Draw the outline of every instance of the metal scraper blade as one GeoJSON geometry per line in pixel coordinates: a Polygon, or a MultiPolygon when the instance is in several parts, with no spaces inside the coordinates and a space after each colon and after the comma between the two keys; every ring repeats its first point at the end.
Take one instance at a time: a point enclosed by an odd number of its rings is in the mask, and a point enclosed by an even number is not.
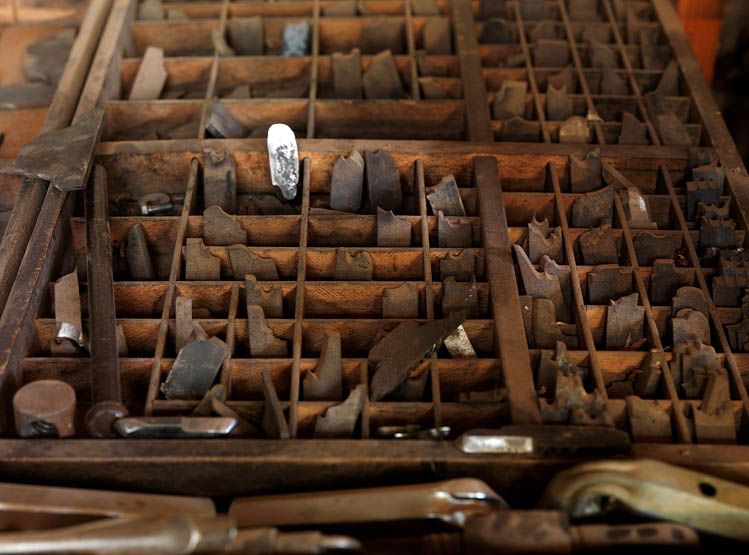
{"type": "Polygon", "coordinates": [[[280,189],[285,199],[291,200],[297,196],[297,187],[299,180],[299,158],[298,149],[294,133],[290,127],[284,124],[274,124],[268,129],[267,143],[272,184],[280,189]]]}

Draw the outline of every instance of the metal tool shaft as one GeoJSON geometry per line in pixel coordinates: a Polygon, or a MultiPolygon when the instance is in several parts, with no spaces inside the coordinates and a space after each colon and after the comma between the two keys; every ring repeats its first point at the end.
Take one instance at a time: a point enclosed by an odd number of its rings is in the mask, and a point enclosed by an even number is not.
{"type": "Polygon", "coordinates": [[[117,435],[112,426],[114,421],[126,415],[127,411],[122,402],[118,353],[111,248],[111,240],[108,217],[108,191],[106,170],[101,166],[95,166],[93,183],[86,191],[86,221],[88,301],[92,391],[92,406],[86,416],[86,428],[93,437],[109,437],[117,435]]]}

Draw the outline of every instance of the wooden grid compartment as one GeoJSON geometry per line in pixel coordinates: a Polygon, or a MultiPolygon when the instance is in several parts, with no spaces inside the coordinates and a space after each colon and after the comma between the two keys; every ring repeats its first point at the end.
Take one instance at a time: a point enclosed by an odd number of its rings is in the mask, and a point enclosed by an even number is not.
{"type": "Polygon", "coordinates": [[[488,8],[477,8],[476,32],[479,38],[483,72],[492,113],[492,129],[496,140],[518,140],[550,143],[570,141],[597,144],[674,144],[673,136],[663,134],[646,102],[648,93],[661,89],[666,109],[674,114],[681,124],[690,144],[698,145],[703,143],[703,128],[668,42],[650,4],[642,1],[617,2],[602,0],[591,4],[595,10],[588,12],[570,11],[572,4],[563,0],[545,2],[543,12],[536,13],[521,2],[511,0],[488,8]],[[507,91],[502,86],[506,81],[524,83],[526,93],[523,105],[509,114],[492,104],[507,91]],[[560,137],[560,129],[571,123],[562,116],[581,116],[588,127],[588,138],[574,133],[571,138],[560,137]],[[564,86],[563,105],[548,103],[550,83],[557,92],[564,86]],[[624,113],[629,120],[627,131],[636,130],[637,143],[629,133],[622,135],[624,113]],[[508,129],[507,122],[515,116],[523,120],[513,120],[508,129]]]}
{"type": "MultiPolygon", "coordinates": [[[[611,426],[630,435],[633,453],[736,476],[735,467],[746,460],[749,357],[743,335],[743,260],[737,252],[726,258],[705,247],[701,219],[690,209],[697,159],[721,161],[726,187],[717,201],[736,224],[735,246],[746,243],[747,177],[692,59],[667,0],[637,1],[598,0],[594,14],[576,14],[568,0],[545,1],[546,32],[568,46],[573,113],[590,120],[590,145],[559,142],[560,121],[547,118],[549,80],[563,69],[536,63],[539,23],[522,12],[522,2],[438,1],[438,14],[416,14],[411,2],[384,0],[359,1],[356,13],[339,13],[342,3],[333,0],[264,2],[164,2],[164,10],[179,9],[189,20],[132,21],[118,0],[120,37],[111,34],[95,63],[80,106],[105,105],[106,119],[95,159],[108,173],[116,316],[128,343],[129,355],[119,357],[124,401],[134,415],[187,415],[199,400],[166,400],[159,389],[177,357],[175,304],[178,296],[192,299],[193,321],[232,348],[217,380],[230,387],[227,405],[260,428],[265,406],[262,371],[269,372],[296,442],[258,436],[196,441],[86,440],[82,418],[90,401],[90,360],[85,351],[66,356],[53,355],[55,279],[78,269],[84,313],[87,305],[84,199],[73,198],[60,226],[65,240],[50,247],[55,263],[39,279],[43,300],[27,299],[29,338],[1,338],[2,368],[26,382],[51,377],[73,384],[79,399],[78,437],[69,441],[5,439],[0,445],[14,474],[28,476],[29,460],[64,482],[73,480],[78,464],[99,483],[215,495],[320,486],[334,465],[342,484],[474,475],[501,489],[544,479],[580,456],[539,458],[465,454],[452,442],[379,440],[377,430],[384,425],[450,426],[451,438],[471,428],[521,424],[581,423],[579,419],[548,416],[555,397],[538,368],[556,355],[556,343],[539,343],[523,324],[529,295],[515,246],[528,250],[529,223],[545,220],[562,241],[556,263],[569,268],[567,327],[574,338],[566,357],[580,371],[586,395],[596,396],[599,410],[586,424],[611,426]],[[705,441],[694,425],[704,397],[684,388],[673,343],[674,314],[670,296],[653,296],[654,258],[643,256],[645,231],[629,224],[625,198],[614,194],[609,218],[616,249],[612,262],[629,274],[628,285],[644,314],[640,339],[613,346],[606,337],[611,299],[592,299],[590,287],[599,266],[584,257],[580,241],[592,226],[575,224],[575,205],[611,181],[612,170],[638,189],[674,264],[708,300],[709,342],[728,379],[728,413],[735,424],[735,436],[705,441]],[[350,441],[314,439],[315,421],[337,402],[305,400],[302,379],[317,366],[326,333],[341,332],[344,395],[373,377],[366,359],[372,347],[404,318],[383,318],[382,294],[406,282],[417,289],[417,323],[442,318],[446,284],[439,261],[461,250],[475,255],[477,310],[463,325],[477,357],[454,359],[443,345],[410,376],[425,379],[423,393],[366,401],[350,441]],[[231,216],[247,234],[250,251],[274,262],[279,277],[262,283],[282,288],[283,312],[265,321],[275,337],[287,343],[283,355],[259,358],[249,349],[245,281],[234,276],[229,246],[207,246],[220,265],[218,280],[187,280],[182,248],[205,233],[203,170],[206,149],[224,150],[236,163],[237,209],[231,216]],[[412,227],[410,244],[399,247],[377,247],[377,215],[367,206],[353,214],[330,211],[331,173],[336,160],[353,152],[386,151],[395,161],[405,202],[395,215],[412,227]],[[359,47],[365,72],[383,45],[370,48],[366,29],[375,24],[394,40],[391,49],[405,99],[337,99],[333,55],[359,47]],[[275,122],[288,123],[296,133],[302,161],[299,198],[292,203],[264,202],[273,194],[263,129],[275,122]],[[439,226],[425,195],[447,175],[454,174],[471,228],[470,247],[440,247],[439,226]],[[533,142],[502,141],[504,122],[491,119],[494,98],[508,79],[528,83],[522,114],[539,127],[533,142]],[[664,103],[690,136],[689,145],[665,140],[648,107],[648,94],[658,85],[671,58],[677,62],[677,94],[666,95],[664,103]],[[146,47],[164,47],[167,84],[159,100],[127,101],[146,47]],[[231,43],[231,22],[261,16],[265,40],[262,54],[221,56],[214,50],[213,30],[231,43]],[[655,436],[641,433],[630,395],[650,356],[661,361],[660,378],[640,396],[666,425],[655,436]],[[141,224],[155,271],[153,280],[134,280],[123,254],[131,228],[141,224]],[[220,102],[250,130],[250,138],[214,139],[204,130],[215,102],[220,102]],[[627,94],[604,94],[604,70],[592,63],[591,35],[612,52],[627,94]],[[335,262],[338,252],[367,253],[373,264],[372,280],[336,280],[335,262]],[[283,28],[302,19],[310,24],[310,46],[304,56],[279,56],[283,28]],[[605,171],[585,193],[573,187],[573,166],[598,151],[605,171]],[[450,52],[421,54],[426,24],[447,19],[451,37],[450,52]],[[136,208],[142,195],[166,192],[175,206],[167,215],[141,216],[136,208]],[[647,145],[618,144],[625,110],[643,125],[647,145]],[[662,67],[643,67],[643,44],[631,28],[635,19],[663,58],[662,67]],[[515,30],[513,40],[499,43],[486,41],[485,27],[498,17],[515,30]],[[427,99],[420,64],[425,59],[435,82],[449,91],[447,99],[427,99]],[[231,98],[236,87],[248,85],[252,98],[231,98]],[[237,468],[252,469],[258,478],[249,485],[237,468]],[[114,463],[127,464],[132,473],[113,475],[114,463]],[[119,89],[105,85],[110,74],[119,74],[119,89]],[[50,468],[62,458],[73,466],[50,468]]],[[[5,313],[0,331],[13,329],[5,313]]]]}

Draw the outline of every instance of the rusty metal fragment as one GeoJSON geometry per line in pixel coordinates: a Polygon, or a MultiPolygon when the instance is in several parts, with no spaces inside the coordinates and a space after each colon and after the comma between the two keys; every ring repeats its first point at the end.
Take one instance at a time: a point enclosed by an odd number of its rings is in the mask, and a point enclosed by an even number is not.
{"type": "Polygon", "coordinates": [[[553,275],[557,277],[559,281],[562,294],[563,304],[557,311],[557,317],[563,321],[570,321],[571,317],[571,268],[567,265],[560,265],[545,255],[541,260],[541,268],[544,273],[549,275],[553,275]]]}
{"type": "Polygon", "coordinates": [[[573,227],[580,228],[592,227],[601,225],[605,221],[611,221],[613,212],[614,194],[614,189],[610,185],[598,190],[594,190],[586,193],[576,199],[573,204],[572,211],[571,223],[573,227]]]}
{"type": "Polygon", "coordinates": [[[571,116],[560,124],[559,129],[559,143],[564,144],[587,144],[591,142],[591,128],[586,118],[582,116],[571,116]]]}
{"type": "Polygon", "coordinates": [[[652,269],[650,279],[650,300],[653,305],[668,305],[676,293],[679,288],[686,286],[692,286],[694,278],[694,273],[691,269],[676,268],[673,258],[654,260],[652,264],[652,269]]]}
{"type": "Polygon", "coordinates": [[[718,191],[720,195],[724,195],[725,173],[724,168],[720,165],[718,160],[714,159],[709,159],[697,166],[692,168],[692,178],[696,181],[715,181],[718,186],[718,191]]]}
{"type": "Polygon", "coordinates": [[[457,327],[457,329],[445,338],[444,344],[452,358],[475,358],[477,355],[475,350],[462,324],[457,327]]]}
{"type": "Polygon", "coordinates": [[[574,154],[569,156],[570,166],[570,191],[573,193],[584,193],[598,190],[602,183],[602,163],[600,155],[600,150],[596,148],[590,151],[583,157],[574,154]]]}
{"type": "Polygon", "coordinates": [[[449,252],[445,257],[440,259],[439,263],[440,273],[440,277],[443,281],[448,277],[452,277],[457,281],[471,281],[475,279],[476,275],[476,255],[472,251],[466,250],[462,250],[457,253],[449,252]]]}
{"type": "Polygon", "coordinates": [[[438,222],[438,246],[441,248],[466,248],[471,246],[473,233],[471,223],[456,217],[447,217],[441,212],[437,212],[438,222]]]}
{"type": "MultiPolygon", "coordinates": [[[[269,318],[283,318],[283,298],[281,285],[277,284],[258,284],[258,278],[254,275],[245,275],[245,292],[247,305],[256,305],[261,307],[265,316],[269,318]]],[[[235,274],[235,278],[241,278],[235,274]]]]}
{"type": "Polygon", "coordinates": [[[224,359],[228,354],[228,348],[226,344],[215,336],[207,340],[200,338],[186,345],[180,350],[168,375],[165,382],[161,385],[161,390],[166,399],[201,399],[212,385],[220,369],[224,359]]]}
{"type": "Polygon", "coordinates": [[[442,178],[438,185],[430,189],[426,197],[434,215],[441,211],[447,216],[467,216],[457,183],[453,175],[449,174],[442,178]]]}
{"type": "Polygon", "coordinates": [[[148,249],[148,245],[145,237],[142,224],[135,224],[129,230],[126,251],[128,265],[132,279],[139,281],[151,281],[155,279],[155,273],[148,249]]]}
{"type": "Polygon", "coordinates": [[[566,85],[558,89],[551,84],[547,87],[546,96],[546,107],[548,119],[552,121],[561,121],[565,120],[573,115],[573,104],[572,99],[568,93],[566,85]]]}
{"type": "Polygon", "coordinates": [[[212,104],[210,116],[206,126],[206,131],[212,138],[246,138],[250,133],[250,129],[247,127],[227,108],[225,104],[215,99],[212,104]]]}
{"type": "Polygon", "coordinates": [[[673,341],[674,345],[686,341],[699,341],[706,344],[710,344],[710,327],[708,318],[702,312],[688,308],[684,308],[679,310],[672,319],[673,341]]]}
{"type": "Polygon", "coordinates": [[[520,116],[514,116],[504,122],[501,133],[501,141],[534,142],[538,140],[541,131],[540,122],[527,120],[520,116]]]}
{"type": "Polygon", "coordinates": [[[425,362],[410,373],[407,379],[400,384],[388,397],[389,401],[406,402],[419,402],[423,399],[426,386],[431,374],[429,363],[425,362]]]}
{"type": "Polygon", "coordinates": [[[175,318],[176,322],[175,341],[175,350],[178,352],[189,343],[198,338],[208,339],[202,327],[193,322],[192,301],[191,297],[181,296],[177,296],[175,303],[175,318]]]}
{"type": "Polygon", "coordinates": [[[563,239],[560,226],[551,229],[547,217],[542,221],[536,220],[535,212],[532,219],[528,224],[528,255],[530,259],[534,264],[539,263],[543,256],[548,256],[556,261],[561,261],[562,257],[563,239]]]}
{"type": "Polygon", "coordinates": [[[529,345],[535,345],[534,335],[533,334],[533,298],[529,295],[520,295],[519,300],[520,308],[523,321],[526,340],[529,345]]]}
{"type": "Polygon", "coordinates": [[[397,287],[385,289],[382,297],[383,310],[382,317],[386,319],[393,319],[418,318],[419,314],[418,289],[417,284],[412,282],[406,282],[397,287]]]}
{"type": "Polygon", "coordinates": [[[514,22],[510,22],[503,18],[497,17],[484,22],[481,31],[479,38],[480,43],[497,44],[511,44],[515,42],[517,35],[517,28],[514,22]]]}
{"type": "Polygon", "coordinates": [[[626,96],[630,91],[626,82],[614,68],[607,67],[602,70],[601,89],[601,94],[606,95],[626,96]]]}
{"type": "Polygon", "coordinates": [[[656,400],[646,400],[634,395],[626,398],[627,415],[633,439],[637,442],[670,443],[673,439],[670,415],[656,400]]]}
{"type": "Polygon", "coordinates": [[[466,311],[452,312],[445,318],[427,322],[420,325],[411,321],[401,323],[371,349],[368,359],[370,366],[375,368],[371,384],[371,400],[376,402],[393,392],[409,375],[417,366],[441,345],[445,338],[455,330],[467,317],[466,311]]]}
{"type": "Polygon", "coordinates": [[[540,395],[552,394],[556,387],[556,380],[559,373],[566,375],[580,372],[570,360],[569,360],[565,343],[561,341],[556,341],[554,348],[554,353],[551,357],[548,352],[542,351],[536,371],[536,380],[535,385],[540,395]]]}
{"type": "Polygon", "coordinates": [[[303,394],[305,400],[341,401],[343,395],[341,345],[341,337],[339,332],[333,331],[325,335],[318,363],[315,369],[307,372],[303,381],[303,394]]]}
{"type": "Polygon", "coordinates": [[[644,307],[638,304],[639,297],[638,293],[633,293],[616,300],[611,300],[607,310],[605,345],[607,349],[628,349],[637,344],[643,339],[643,330],[645,311],[644,307]]]}
{"type": "Polygon", "coordinates": [[[694,220],[696,216],[699,202],[700,204],[720,206],[720,190],[717,181],[713,180],[687,181],[686,188],[686,199],[685,212],[687,220],[694,220]]]}
{"type": "Polygon", "coordinates": [[[630,229],[657,229],[657,224],[651,219],[648,204],[645,198],[637,187],[627,187],[626,191],[620,191],[630,229]]]}
{"type": "Polygon", "coordinates": [[[305,56],[309,53],[310,31],[310,24],[305,20],[286,24],[283,30],[282,41],[282,56],[305,56]]]}
{"type": "Polygon", "coordinates": [[[41,134],[21,148],[15,162],[13,173],[32,175],[48,181],[61,191],[71,191],[85,188],[92,163],[95,145],[98,139],[103,119],[104,109],[93,109],[71,126],[41,134]]]}
{"type": "Polygon", "coordinates": [[[673,258],[674,252],[674,243],[669,234],[645,231],[642,231],[635,234],[633,240],[633,244],[636,254],[638,264],[642,266],[652,266],[655,260],[673,258]]]}
{"type": "Polygon", "coordinates": [[[262,307],[257,305],[247,305],[248,319],[248,339],[251,357],[256,358],[281,358],[287,356],[287,341],[276,337],[271,329],[267,324],[262,307]]]}
{"type": "Polygon", "coordinates": [[[634,392],[638,395],[644,397],[652,397],[656,394],[666,362],[663,351],[656,349],[651,349],[644,358],[640,366],[639,371],[633,385],[634,392]]]}
{"type": "Polygon", "coordinates": [[[228,20],[228,35],[230,43],[238,55],[245,56],[257,56],[262,55],[264,50],[263,21],[261,16],[247,18],[231,16],[228,20]]]}
{"type": "Polygon", "coordinates": [[[674,316],[683,309],[687,308],[699,311],[708,319],[709,313],[708,304],[701,289],[697,287],[686,286],[678,289],[675,295],[672,299],[672,316],[674,316]]]}
{"type": "Polygon", "coordinates": [[[680,79],[678,65],[676,60],[671,60],[667,65],[662,74],[657,86],[657,91],[661,93],[664,96],[679,96],[680,91],[679,82],[680,79]]]}
{"type": "Polygon", "coordinates": [[[521,10],[522,16],[525,20],[532,21],[542,20],[547,18],[549,14],[544,0],[523,0],[519,6],[521,10]]]}
{"type": "Polygon", "coordinates": [[[692,139],[683,122],[680,120],[667,103],[660,91],[653,91],[642,96],[649,116],[661,140],[664,145],[687,146],[692,146],[692,139]]]}
{"type": "Polygon", "coordinates": [[[418,74],[422,76],[445,77],[449,75],[449,68],[445,66],[435,64],[431,58],[427,54],[424,50],[415,50],[415,58],[418,70],[418,74]]]}
{"type": "Polygon", "coordinates": [[[604,69],[607,68],[617,68],[618,66],[617,54],[608,46],[598,41],[592,40],[589,44],[589,54],[591,67],[604,69]]]}
{"type": "Polygon", "coordinates": [[[247,233],[235,216],[228,214],[220,207],[214,205],[203,211],[203,235],[204,243],[209,246],[245,245],[247,242],[247,233]]]}
{"type": "Polygon", "coordinates": [[[610,221],[604,219],[600,226],[594,228],[581,234],[578,239],[578,245],[582,258],[583,264],[592,266],[608,264],[618,264],[619,258],[619,239],[612,229],[610,221]]]}
{"type": "Polygon", "coordinates": [[[353,150],[348,157],[339,156],[333,166],[331,180],[330,205],[331,209],[349,212],[356,212],[361,206],[364,176],[364,159],[357,150],[353,150]]]}
{"type": "Polygon", "coordinates": [[[203,149],[203,198],[205,207],[217,206],[225,212],[236,213],[236,166],[233,156],[221,147],[203,149]]]}
{"type": "MultiPolygon", "coordinates": [[[[700,236],[699,243],[702,248],[732,249],[738,247],[738,239],[735,220],[731,219],[724,219],[707,214],[699,217],[700,225],[700,236]]],[[[712,206],[707,208],[709,213],[712,206]]]]}
{"type": "Polygon", "coordinates": [[[67,26],[57,31],[52,35],[41,38],[26,46],[23,58],[23,72],[27,82],[41,82],[57,88],[62,76],[73,45],[76,38],[76,29],[72,26],[67,26]]]}
{"type": "Polygon", "coordinates": [[[395,215],[392,210],[384,210],[378,207],[377,210],[377,243],[378,247],[407,247],[411,245],[411,224],[395,215]]]}
{"type": "Polygon", "coordinates": [[[164,18],[164,14],[161,0],[143,0],[138,7],[138,20],[161,20],[164,18]]]}
{"type": "Polygon", "coordinates": [[[580,425],[598,425],[613,426],[613,420],[606,408],[606,401],[599,391],[587,392],[582,382],[581,376],[576,373],[567,374],[559,372],[556,380],[553,401],[539,397],[539,406],[544,423],[550,423],[580,425]]]}
{"type": "Polygon", "coordinates": [[[227,396],[227,388],[222,384],[216,384],[211,387],[204,395],[199,404],[192,411],[191,416],[201,416],[205,417],[213,415],[213,401],[217,400],[222,402],[226,402],[227,396]]]}
{"type": "Polygon", "coordinates": [[[479,316],[477,286],[475,280],[469,283],[463,282],[456,282],[453,277],[447,277],[443,282],[442,300],[441,303],[443,315],[448,315],[454,312],[467,311],[468,317],[474,318],[479,316]]]}
{"type": "Polygon", "coordinates": [[[189,281],[216,281],[220,280],[221,268],[221,260],[212,254],[210,249],[205,246],[202,239],[196,238],[188,238],[186,245],[182,247],[182,255],[185,261],[185,279],[189,281]]]}
{"type": "Polygon", "coordinates": [[[429,55],[448,55],[452,54],[452,47],[450,19],[445,17],[436,17],[434,18],[428,18],[422,30],[422,39],[423,47],[429,55]]]}
{"type": "Polygon", "coordinates": [[[371,209],[379,208],[396,211],[401,209],[403,200],[399,173],[394,160],[388,153],[382,150],[365,151],[365,158],[366,178],[371,209]]]}
{"type": "Polygon", "coordinates": [[[569,45],[566,40],[544,39],[539,39],[534,46],[533,51],[534,65],[537,67],[563,67],[570,63],[570,52],[569,45]]]}
{"type": "Polygon", "coordinates": [[[350,438],[352,435],[365,401],[365,385],[359,383],[350,393],[346,400],[342,403],[328,408],[323,415],[318,416],[315,423],[314,437],[319,438],[350,438]]]}
{"type": "Polygon", "coordinates": [[[338,248],[336,254],[336,259],[334,275],[334,280],[355,281],[371,281],[373,276],[373,262],[372,257],[368,252],[362,251],[357,253],[343,248],[338,248]]]}
{"type": "Polygon", "coordinates": [[[623,268],[616,265],[607,265],[596,266],[593,270],[589,272],[587,278],[589,303],[593,305],[607,305],[610,299],[619,298],[632,293],[632,270],[628,268],[623,268]]]}
{"type": "Polygon", "coordinates": [[[673,345],[673,363],[671,367],[674,382],[680,389],[680,394],[690,399],[697,398],[703,395],[709,376],[714,372],[719,372],[722,368],[720,360],[713,347],[697,341],[685,341],[673,345]]]}
{"type": "Polygon", "coordinates": [[[240,280],[249,274],[253,275],[258,279],[262,281],[275,281],[279,279],[278,271],[274,259],[267,257],[263,257],[253,252],[250,247],[242,245],[235,245],[227,248],[235,279],[240,280]]]}
{"type": "Polygon", "coordinates": [[[735,352],[745,352],[749,351],[749,291],[745,290],[741,303],[741,318],[738,322],[731,324],[725,326],[731,348],[735,352]]]}
{"type": "Polygon", "coordinates": [[[649,141],[647,137],[647,131],[645,127],[634,115],[629,112],[624,112],[622,115],[622,124],[620,134],[618,140],[618,144],[623,145],[648,145],[649,141]]]}
{"type": "Polygon", "coordinates": [[[693,416],[696,442],[713,444],[722,443],[736,444],[736,422],[731,401],[729,379],[726,371],[722,368],[717,371],[711,372],[699,407],[693,405],[693,416]]]}
{"type": "Polygon", "coordinates": [[[401,99],[406,98],[406,93],[404,89],[396,66],[390,50],[385,50],[373,56],[368,67],[363,74],[362,81],[365,98],[370,100],[375,99],[401,99]]]}
{"type": "Polygon", "coordinates": [[[290,434],[289,427],[278,397],[277,393],[269,372],[267,368],[262,368],[261,372],[263,384],[263,394],[265,399],[262,426],[267,437],[278,439],[290,439],[290,434]]]}
{"type": "Polygon", "coordinates": [[[492,104],[493,119],[500,120],[508,120],[515,116],[521,116],[525,113],[526,99],[528,85],[525,81],[503,80],[500,90],[496,92],[492,104]]]}
{"type": "Polygon", "coordinates": [[[545,271],[540,272],[536,270],[533,264],[527,256],[524,250],[518,245],[513,245],[513,249],[515,253],[520,271],[521,276],[526,294],[535,299],[542,298],[549,299],[555,308],[555,320],[560,318],[564,311],[565,302],[563,293],[561,287],[559,276],[545,271]]]}
{"type": "Polygon", "coordinates": [[[73,271],[57,280],[54,285],[54,306],[56,326],[55,342],[60,343],[69,341],[80,347],[86,346],[82,320],[82,313],[77,272],[73,271]]]}
{"type": "Polygon", "coordinates": [[[164,66],[164,52],[162,48],[152,46],[148,46],[143,56],[137,73],[129,94],[129,101],[140,100],[155,100],[159,98],[167,79],[168,75],[164,66]]]}
{"type": "Polygon", "coordinates": [[[535,298],[533,302],[532,319],[533,333],[532,335],[536,348],[553,348],[559,340],[569,348],[574,349],[578,347],[577,330],[576,325],[558,321],[555,314],[555,307],[551,300],[544,298],[535,298]]]}
{"type": "MultiPolygon", "coordinates": [[[[575,91],[575,83],[576,83],[573,71],[572,65],[567,65],[558,73],[549,75],[547,78],[547,84],[552,85],[559,89],[566,86],[568,91],[575,91]]],[[[542,26],[540,24],[535,28],[537,29],[542,26]]],[[[550,39],[555,37],[546,37],[550,39]]]]}

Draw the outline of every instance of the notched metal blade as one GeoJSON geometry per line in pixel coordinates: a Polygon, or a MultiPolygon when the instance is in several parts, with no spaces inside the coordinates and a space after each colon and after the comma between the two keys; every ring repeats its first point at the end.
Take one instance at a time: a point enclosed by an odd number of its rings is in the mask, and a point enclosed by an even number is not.
{"type": "Polygon", "coordinates": [[[15,163],[14,173],[35,176],[50,182],[60,191],[68,191],[85,189],[92,164],[94,149],[100,133],[104,113],[103,109],[94,109],[83,117],[76,123],[68,127],[43,134],[21,148],[15,163]]]}

